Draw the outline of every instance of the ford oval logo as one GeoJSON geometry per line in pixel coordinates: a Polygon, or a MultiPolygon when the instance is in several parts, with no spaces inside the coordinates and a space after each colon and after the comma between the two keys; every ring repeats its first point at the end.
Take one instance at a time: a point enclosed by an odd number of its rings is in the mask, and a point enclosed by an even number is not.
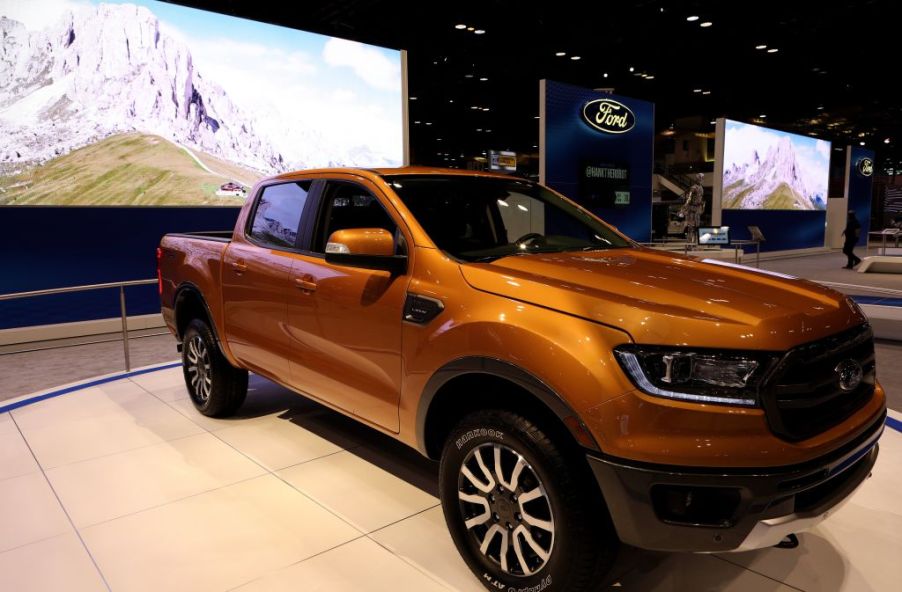
{"type": "Polygon", "coordinates": [[[583,117],[585,122],[595,129],[605,133],[620,134],[628,132],[635,126],[636,120],[635,116],[629,107],[613,99],[596,99],[585,104],[583,108],[583,117]]]}
{"type": "Polygon", "coordinates": [[[840,388],[844,391],[852,391],[859,386],[863,377],[863,370],[861,366],[856,360],[849,359],[841,362],[834,368],[838,376],[840,388]]]}
{"type": "Polygon", "coordinates": [[[857,164],[857,168],[859,173],[863,176],[868,177],[873,174],[873,159],[865,157],[860,159],[857,164]]]}

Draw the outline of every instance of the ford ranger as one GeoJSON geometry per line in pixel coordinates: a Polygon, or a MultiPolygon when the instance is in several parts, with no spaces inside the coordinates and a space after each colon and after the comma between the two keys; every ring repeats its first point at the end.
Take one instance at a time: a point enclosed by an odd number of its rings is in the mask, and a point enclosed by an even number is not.
{"type": "Polygon", "coordinates": [[[792,544],[794,534],[823,520],[867,478],[876,459],[885,416],[885,394],[876,380],[872,331],[858,307],[847,297],[819,285],[779,274],[643,248],[574,202],[537,183],[493,174],[408,167],[397,169],[334,169],[291,173],[264,180],[252,190],[231,234],[169,234],[157,250],[163,316],[179,343],[189,395],[200,414],[221,417],[234,413],[246,397],[249,371],[265,377],[393,437],[440,462],[440,496],[447,525],[461,556],[488,589],[581,591],[597,588],[615,563],[621,545],[667,551],[722,552],[792,544]]]}

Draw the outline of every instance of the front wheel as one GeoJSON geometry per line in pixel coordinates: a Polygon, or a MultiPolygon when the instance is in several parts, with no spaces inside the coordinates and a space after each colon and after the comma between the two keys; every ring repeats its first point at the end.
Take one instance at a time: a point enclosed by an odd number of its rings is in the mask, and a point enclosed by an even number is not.
{"type": "Polygon", "coordinates": [[[452,432],[444,447],[440,470],[440,492],[445,518],[455,544],[469,567],[489,590],[530,590],[578,592],[599,589],[617,556],[619,543],[596,485],[574,456],[555,443],[545,431],[524,417],[507,411],[491,410],[475,413],[465,418],[452,432]]]}
{"type": "Polygon", "coordinates": [[[243,404],[248,388],[248,371],[232,367],[220,351],[210,328],[203,320],[195,319],[190,322],[183,336],[182,358],[185,381],[191,399],[196,409],[204,415],[214,417],[224,417],[232,415],[243,404]]]}

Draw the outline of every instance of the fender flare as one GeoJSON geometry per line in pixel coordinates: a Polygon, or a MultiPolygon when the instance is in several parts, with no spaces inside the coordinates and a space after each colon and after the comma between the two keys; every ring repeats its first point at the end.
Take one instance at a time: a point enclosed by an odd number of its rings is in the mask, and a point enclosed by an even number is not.
{"type": "MultiPolygon", "coordinates": [[[[415,428],[417,448],[425,456],[429,456],[426,444],[426,423],[433,400],[442,387],[451,380],[462,375],[482,374],[506,380],[528,392],[553,413],[570,432],[574,431],[565,419],[574,418],[582,424],[578,414],[572,409],[566,401],[545,383],[527,371],[509,362],[495,358],[480,356],[468,356],[451,361],[434,372],[425,385],[418,404],[415,428]]],[[[593,447],[598,450],[597,444],[593,447]]]]}
{"type": "MultiPolygon", "coordinates": [[[[178,319],[178,306],[180,301],[185,295],[189,293],[197,297],[202,304],[211,328],[217,346],[222,354],[226,355],[211,311],[200,289],[195,284],[186,281],[179,285],[175,292],[173,299],[173,307],[176,324],[178,319]]],[[[180,346],[182,336],[178,335],[178,339],[180,346]]]]}

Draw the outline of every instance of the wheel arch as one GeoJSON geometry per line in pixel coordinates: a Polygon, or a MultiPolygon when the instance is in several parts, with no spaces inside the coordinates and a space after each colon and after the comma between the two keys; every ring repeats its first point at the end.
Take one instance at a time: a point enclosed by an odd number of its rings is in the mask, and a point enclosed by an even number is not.
{"type": "Polygon", "coordinates": [[[560,395],[533,374],[509,362],[489,357],[472,356],[457,359],[441,367],[428,380],[419,401],[416,418],[416,441],[419,452],[435,461],[439,458],[446,438],[458,421],[471,412],[488,408],[502,408],[530,415],[533,419],[542,420],[552,430],[569,434],[578,445],[599,452],[598,444],[578,415],[560,395]]]}
{"type": "Polygon", "coordinates": [[[210,309],[200,289],[194,284],[190,282],[185,282],[177,288],[173,300],[173,305],[177,337],[180,343],[189,323],[196,318],[206,321],[211,330],[219,350],[230,360],[230,357],[224,348],[210,309]]]}

